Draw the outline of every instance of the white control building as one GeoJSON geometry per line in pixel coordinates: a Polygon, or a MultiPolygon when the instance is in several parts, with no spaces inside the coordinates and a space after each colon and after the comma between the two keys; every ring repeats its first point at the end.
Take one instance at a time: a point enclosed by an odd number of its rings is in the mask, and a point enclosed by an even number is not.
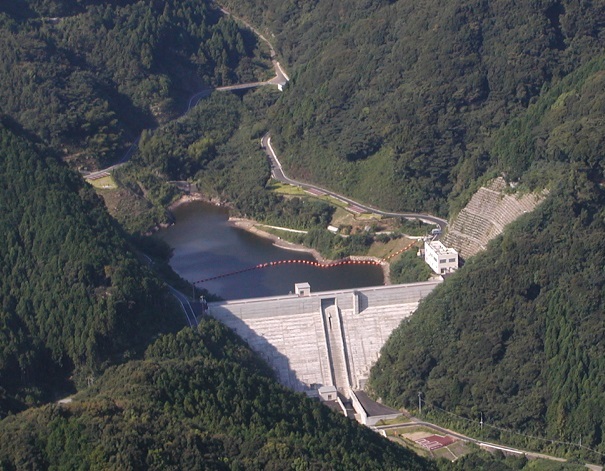
{"type": "Polygon", "coordinates": [[[459,264],[458,253],[455,249],[446,247],[439,240],[435,240],[431,241],[425,241],[424,252],[425,261],[436,274],[444,274],[453,272],[457,270],[459,264]]]}

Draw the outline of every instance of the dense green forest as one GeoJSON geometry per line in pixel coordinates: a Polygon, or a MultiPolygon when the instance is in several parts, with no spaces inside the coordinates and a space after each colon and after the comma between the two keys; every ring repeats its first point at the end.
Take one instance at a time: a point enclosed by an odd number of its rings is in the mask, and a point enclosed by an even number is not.
{"type": "Polygon", "coordinates": [[[390,269],[391,283],[408,283],[427,280],[432,275],[432,271],[420,256],[419,258],[415,247],[405,252],[393,262],[392,261],[390,269]]]}
{"type": "MultiPolygon", "coordinates": [[[[365,251],[369,240],[363,235],[341,239],[318,230],[329,222],[334,209],[326,204],[279,196],[266,190],[271,171],[258,142],[268,129],[290,175],[326,185],[382,207],[449,214],[484,178],[501,173],[521,191],[549,189],[548,201],[512,227],[429,296],[415,315],[392,335],[371,375],[371,392],[397,407],[414,407],[421,390],[430,419],[477,432],[469,423],[484,415],[483,436],[532,447],[541,446],[599,462],[605,452],[604,274],[605,198],[605,64],[603,58],[605,4],[556,0],[423,2],[362,0],[300,2],[265,0],[224,1],[234,12],[275,33],[275,44],[293,79],[282,95],[271,89],[233,93],[212,93],[179,120],[191,94],[207,87],[265,79],[271,74],[267,56],[253,34],[203,0],[24,0],[0,3],[0,159],[2,235],[0,293],[0,466],[8,469],[37,468],[284,469],[423,469],[432,465],[275,384],[264,364],[222,327],[209,321],[199,330],[161,336],[141,355],[151,336],[172,329],[181,321],[158,278],[137,260],[123,235],[144,230],[159,219],[157,210],[147,219],[129,214],[122,228],[108,216],[98,196],[60,161],[77,168],[102,166],[119,158],[144,128],[136,154],[115,176],[121,187],[161,208],[179,196],[171,180],[194,180],[204,194],[230,202],[241,214],[274,224],[307,229],[306,243],[340,254],[365,251]],[[51,405],[7,416],[91,384],[71,405],[51,405]],[[552,438],[564,443],[543,445],[526,435],[552,438]],[[519,433],[510,436],[492,425],[519,433]]],[[[528,463],[474,456],[457,461],[455,469],[520,469],[528,463]]],[[[392,267],[393,280],[404,281],[422,276],[422,268],[411,251],[392,267]]]]}
{"type": "MultiPolygon", "coordinates": [[[[144,134],[132,165],[115,177],[156,193],[144,195],[162,205],[173,197],[164,180],[194,176],[213,193],[234,197],[236,187],[258,193],[257,200],[240,197],[252,215],[261,212],[268,167],[262,158],[253,158],[243,167],[239,162],[243,152],[229,153],[241,143],[249,149],[261,129],[252,126],[239,133],[240,114],[253,121],[251,100],[265,100],[262,93],[245,98],[228,95],[212,97],[184,120],[161,124],[178,113],[183,97],[200,85],[228,83],[232,79],[246,81],[246,54],[257,47],[230,21],[198,2],[32,1],[0,6],[2,96],[0,138],[1,217],[2,249],[0,360],[0,463],[1,469],[286,469],[432,469],[433,465],[312,401],[285,390],[274,381],[267,366],[225,328],[209,320],[200,330],[162,336],[143,353],[151,338],[182,325],[182,317],[160,281],[133,253],[122,228],[109,217],[98,195],[60,160],[96,165],[108,161],[140,128],[161,126],[144,134]],[[72,404],[32,407],[88,387],[72,404]],[[175,135],[183,154],[170,154],[163,136],[175,135]],[[208,56],[214,49],[221,57],[211,64],[208,56]],[[232,184],[222,189],[220,176],[232,184]]],[[[326,205],[284,201],[270,195],[278,218],[306,226],[328,221],[330,210],[326,205]]]]}
{"type": "Polygon", "coordinates": [[[182,112],[189,96],[205,87],[257,80],[257,73],[266,74],[266,63],[262,62],[256,39],[251,32],[240,29],[235,22],[204,2],[195,0],[175,1],[127,0],[119,2],[87,1],[50,1],[14,2],[0,9],[0,80],[4,86],[0,89],[0,112],[9,115],[49,143],[60,148],[67,158],[89,168],[115,161],[142,129],[154,127],[182,112]]]}
{"type": "Polygon", "coordinates": [[[49,405],[0,421],[0,465],[5,469],[133,469],[166,470],[200,469],[332,470],[434,469],[429,462],[321,405],[279,386],[260,362],[236,335],[216,321],[205,320],[197,331],[190,329],[161,337],[148,348],[143,360],[111,368],[85,392],[75,397],[71,404],[49,405]]]}
{"type": "Polygon", "coordinates": [[[499,132],[492,151],[504,169],[514,172],[527,187],[550,187],[548,200],[533,213],[526,215],[490,245],[487,252],[472,259],[422,303],[416,315],[393,334],[372,373],[371,386],[376,394],[393,404],[414,406],[419,391],[425,393],[426,403],[474,420],[480,411],[487,422],[519,432],[579,444],[580,440],[584,448],[564,445],[571,453],[582,453],[594,460],[603,460],[603,455],[587,452],[589,447],[605,455],[605,361],[604,339],[605,335],[605,273],[602,268],[605,257],[605,187],[603,149],[605,114],[605,60],[595,59],[569,76],[558,86],[547,92],[521,117],[499,132]]]}
{"type": "Polygon", "coordinates": [[[448,199],[454,199],[494,163],[486,148],[495,130],[525,110],[548,84],[554,83],[602,51],[605,17],[604,4],[553,0],[494,1],[470,0],[447,2],[430,1],[419,4],[407,1],[363,0],[308,2],[262,0],[224,1],[275,32],[278,48],[289,64],[293,81],[272,111],[271,122],[276,147],[283,156],[286,168],[294,177],[322,183],[385,208],[448,213],[448,199]]]}
{"type": "Polygon", "coordinates": [[[123,238],[121,231],[107,213],[99,197],[80,178],[58,162],[51,150],[33,144],[14,133],[22,133],[14,124],[15,132],[1,124],[0,128],[1,232],[0,264],[2,271],[0,278],[1,319],[0,346],[0,418],[9,412],[51,398],[54,392],[66,390],[68,377],[81,386],[94,377],[108,364],[122,355],[135,353],[139,345],[156,332],[168,328],[167,315],[179,316],[165,297],[164,290],[157,279],[133,256],[123,238]]]}
{"type": "MultiPolygon", "coordinates": [[[[171,181],[188,179],[195,182],[198,190],[205,195],[228,203],[236,213],[262,222],[300,229],[325,228],[329,223],[335,208],[323,202],[299,198],[286,198],[268,190],[267,185],[270,179],[270,166],[259,146],[260,137],[265,130],[263,114],[274,101],[278,93],[277,88],[260,90],[237,95],[232,93],[216,92],[204,99],[184,116],[156,130],[143,132],[138,148],[128,166],[120,169],[115,174],[121,185],[143,195],[157,207],[164,207],[181,195],[171,181]]],[[[130,215],[123,215],[130,231],[145,230],[152,222],[144,214],[138,221],[130,222],[130,215]]]]}

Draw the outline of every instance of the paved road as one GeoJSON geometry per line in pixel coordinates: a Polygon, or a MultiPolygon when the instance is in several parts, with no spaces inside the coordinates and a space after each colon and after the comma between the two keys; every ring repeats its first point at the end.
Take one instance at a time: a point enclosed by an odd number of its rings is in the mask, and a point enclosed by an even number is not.
{"type": "Polygon", "coordinates": [[[190,327],[196,327],[200,324],[198,320],[191,305],[189,298],[182,293],[171,286],[167,284],[167,286],[171,293],[180,303],[184,312],[190,327]]]}
{"type": "Polygon", "coordinates": [[[276,78],[270,80],[270,82],[275,83],[276,79],[283,83],[286,82],[291,81],[289,77],[278,61],[272,60],[273,64],[276,71],[276,78]]]}
{"type": "Polygon", "coordinates": [[[272,175],[276,180],[306,189],[312,189],[317,190],[334,197],[349,204],[359,207],[369,212],[380,215],[390,217],[401,217],[409,219],[419,219],[427,223],[438,225],[443,233],[448,224],[446,220],[435,216],[419,213],[402,213],[385,211],[363,204],[337,193],[315,185],[301,182],[291,179],[285,174],[282,166],[275,152],[271,143],[271,136],[268,132],[261,140],[262,146],[270,160],[272,169],[272,175]]]}
{"type": "MultiPolygon", "coordinates": [[[[167,283],[165,283],[171,293],[179,302],[186,317],[188,323],[190,327],[197,327],[199,323],[196,315],[188,297],[167,283]]],[[[147,255],[141,252],[138,252],[141,256],[145,258],[147,264],[154,272],[154,263],[152,259],[147,255]]]]}
{"type": "MultiPolygon", "coordinates": [[[[206,88],[196,93],[189,98],[187,109],[181,116],[183,116],[199,103],[200,100],[212,94],[213,91],[232,91],[271,85],[284,87],[290,79],[288,75],[277,60],[275,60],[276,53],[271,43],[256,29],[244,20],[234,16],[224,8],[217,4],[217,7],[225,14],[231,16],[241,22],[267,44],[269,48],[275,73],[276,76],[266,81],[232,85],[213,88],[206,88]]],[[[140,138],[139,136],[127,151],[117,163],[106,168],[92,172],[82,172],[85,179],[91,180],[103,176],[124,165],[131,157],[137,149],[140,138]]]]}
{"type": "Polygon", "coordinates": [[[140,140],[140,135],[132,144],[127,151],[117,163],[108,167],[104,169],[84,174],[84,178],[88,180],[93,180],[101,177],[124,165],[131,157],[138,148],[138,144],[140,140]]]}
{"type": "Polygon", "coordinates": [[[231,16],[236,20],[244,24],[249,29],[259,38],[266,43],[269,48],[272,60],[276,73],[276,77],[262,84],[272,84],[279,85],[277,84],[285,85],[290,79],[289,77],[278,61],[275,60],[276,52],[271,42],[258,30],[245,20],[234,15],[228,10],[215,2],[216,7],[223,13],[226,15],[231,16]]]}
{"type": "Polygon", "coordinates": [[[228,16],[232,16],[236,20],[242,23],[249,29],[255,33],[255,35],[268,45],[272,58],[276,56],[275,50],[271,42],[258,30],[249,23],[243,19],[234,15],[228,10],[226,8],[215,2],[213,2],[216,7],[224,14],[228,16]]]}
{"type": "Polygon", "coordinates": [[[197,105],[200,100],[208,96],[213,92],[213,88],[209,88],[201,91],[191,96],[188,102],[188,106],[184,114],[187,114],[191,109],[197,105]]]}

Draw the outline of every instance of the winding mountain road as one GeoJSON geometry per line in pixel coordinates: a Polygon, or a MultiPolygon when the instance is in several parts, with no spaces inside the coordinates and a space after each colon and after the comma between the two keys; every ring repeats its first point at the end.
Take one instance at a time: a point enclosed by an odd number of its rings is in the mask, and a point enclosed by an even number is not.
{"type": "MultiPolygon", "coordinates": [[[[165,286],[167,287],[169,291],[177,300],[179,302],[187,320],[187,322],[191,328],[197,328],[199,322],[192,305],[190,299],[183,293],[164,281],[165,286]]],[[[136,252],[145,259],[145,263],[154,271],[156,271],[154,267],[154,261],[147,255],[141,252],[136,252]]]]}
{"type": "Polygon", "coordinates": [[[443,232],[447,226],[447,220],[430,215],[421,213],[403,213],[384,211],[359,202],[340,194],[313,184],[306,183],[291,179],[286,175],[271,143],[271,135],[268,133],[261,138],[261,144],[271,163],[272,173],[273,178],[281,182],[286,183],[300,187],[304,189],[311,189],[319,191],[336,198],[351,205],[361,208],[371,213],[383,216],[392,217],[400,217],[408,219],[419,219],[430,224],[436,224],[443,232]]]}
{"type": "MultiPolygon", "coordinates": [[[[268,45],[275,74],[273,78],[263,81],[223,86],[214,88],[206,88],[196,93],[189,98],[187,107],[184,113],[179,116],[179,118],[185,115],[198,104],[200,100],[210,95],[215,91],[230,91],[254,88],[265,86],[276,86],[281,90],[291,80],[281,65],[276,59],[276,53],[272,44],[256,29],[244,20],[231,14],[229,11],[217,4],[214,5],[224,14],[232,17],[243,24],[252,31],[264,42],[268,45]]],[[[124,165],[132,156],[137,149],[140,139],[139,135],[118,162],[106,168],[91,172],[81,172],[85,180],[93,180],[109,174],[114,170],[124,165]]]]}
{"type": "MultiPolygon", "coordinates": [[[[340,194],[313,184],[305,183],[289,178],[285,173],[277,155],[271,143],[271,137],[268,132],[261,138],[261,145],[270,161],[273,178],[281,182],[307,189],[317,190],[340,200],[374,214],[390,217],[399,217],[409,219],[419,219],[425,222],[439,226],[443,233],[448,224],[447,220],[431,215],[420,213],[404,213],[384,211],[359,202],[340,194]]],[[[252,31],[264,42],[268,45],[275,73],[275,77],[267,81],[233,85],[214,88],[208,88],[200,91],[190,97],[186,111],[181,116],[185,115],[202,99],[208,96],[214,91],[230,91],[270,85],[277,85],[281,89],[290,79],[280,64],[275,58],[276,54],[274,47],[260,32],[244,20],[233,15],[223,7],[215,3],[218,9],[226,15],[232,16],[252,31]]],[[[530,458],[540,458],[563,462],[567,460],[549,455],[527,451],[481,441],[416,418],[412,418],[412,422],[403,424],[379,426],[374,428],[378,430],[422,426],[475,444],[483,448],[495,449],[510,453],[525,455],[530,458]]],[[[167,284],[169,291],[179,302],[190,326],[194,328],[198,326],[199,322],[188,297],[176,289],[167,284]]],[[[140,136],[132,144],[128,150],[117,163],[104,169],[84,175],[85,179],[94,179],[124,165],[131,157],[138,147],[140,136]]],[[[586,464],[588,469],[603,470],[602,466],[586,464]]],[[[62,403],[70,402],[70,397],[57,402],[62,403]]],[[[145,256],[151,264],[151,259],[145,256]]]]}
{"type": "Polygon", "coordinates": [[[199,324],[199,322],[192,306],[189,298],[185,295],[168,284],[166,285],[171,293],[179,302],[184,312],[190,327],[195,329],[199,324]]]}

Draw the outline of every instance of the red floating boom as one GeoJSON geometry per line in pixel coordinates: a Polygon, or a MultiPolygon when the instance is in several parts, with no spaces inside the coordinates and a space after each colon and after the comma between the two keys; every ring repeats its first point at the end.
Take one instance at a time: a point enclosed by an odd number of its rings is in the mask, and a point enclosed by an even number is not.
{"type": "Polygon", "coordinates": [[[330,268],[345,265],[361,264],[370,265],[380,265],[384,262],[404,252],[413,247],[415,243],[413,241],[411,244],[385,258],[381,261],[365,260],[342,260],[325,264],[314,261],[302,260],[284,260],[262,263],[255,266],[236,271],[215,276],[199,280],[193,283],[194,285],[242,273],[253,270],[266,268],[283,264],[305,264],[315,266],[321,268],[330,268]]]}
{"type": "Polygon", "coordinates": [[[381,265],[382,262],[378,261],[364,260],[366,261],[352,260],[342,260],[325,264],[313,261],[303,260],[282,260],[263,263],[248,268],[227,273],[199,280],[192,283],[195,285],[225,277],[232,276],[249,271],[266,268],[283,264],[303,264],[310,265],[321,268],[330,268],[344,265],[353,264],[381,265]]]}

